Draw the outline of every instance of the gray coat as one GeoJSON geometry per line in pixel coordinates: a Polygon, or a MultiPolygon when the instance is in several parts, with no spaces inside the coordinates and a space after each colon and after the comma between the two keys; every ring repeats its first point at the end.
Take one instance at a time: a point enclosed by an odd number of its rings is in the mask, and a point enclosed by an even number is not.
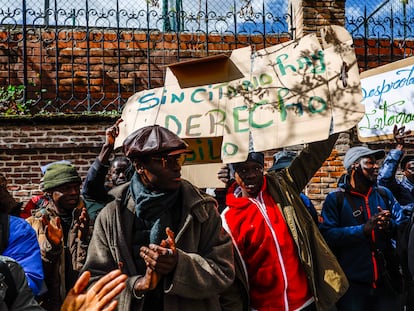
{"type": "MultiPolygon", "coordinates": [[[[223,229],[215,200],[199,190],[187,181],[183,181],[181,186],[182,200],[182,208],[180,230],[175,233],[178,256],[177,266],[172,276],[164,279],[164,309],[171,311],[204,311],[221,310],[219,303],[218,294],[230,286],[235,277],[232,243],[231,239],[223,229]]],[[[126,289],[121,293],[119,299],[118,310],[128,311],[133,310],[142,310],[144,299],[136,299],[133,294],[133,286],[138,277],[131,250],[132,231],[135,214],[135,204],[132,198],[125,199],[129,183],[117,188],[114,192],[116,199],[108,204],[99,214],[96,220],[93,234],[89,247],[84,270],[89,270],[95,280],[114,269],[121,267],[122,271],[129,276],[126,289]]]]}

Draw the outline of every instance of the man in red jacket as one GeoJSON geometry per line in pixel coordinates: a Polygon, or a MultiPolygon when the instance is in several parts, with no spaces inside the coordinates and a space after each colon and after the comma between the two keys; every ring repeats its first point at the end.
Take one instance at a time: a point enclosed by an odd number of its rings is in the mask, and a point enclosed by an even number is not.
{"type": "MultiPolygon", "coordinates": [[[[229,187],[226,198],[227,208],[222,212],[223,226],[231,234],[236,250],[244,264],[244,273],[249,285],[250,308],[257,311],[318,310],[328,310],[345,291],[347,287],[347,282],[344,274],[338,263],[321,236],[315,223],[300,198],[301,191],[329,155],[338,135],[333,135],[326,141],[311,144],[295,158],[290,166],[278,172],[272,171],[264,175],[264,154],[259,152],[250,152],[246,161],[232,164],[235,181],[229,187]],[[331,271],[333,275],[327,276],[325,271],[331,271]]],[[[221,171],[219,177],[227,174],[221,171]]]]}

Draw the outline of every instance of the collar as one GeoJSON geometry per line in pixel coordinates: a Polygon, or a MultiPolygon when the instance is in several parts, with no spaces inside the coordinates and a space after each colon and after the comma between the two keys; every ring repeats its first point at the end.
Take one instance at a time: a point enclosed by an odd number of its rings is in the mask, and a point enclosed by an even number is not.
{"type": "MultiPolygon", "coordinates": [[[[230,187],[228,193],[231,192],[232,192],[235,198],[241,198],[242,196],[242,188],[236,183],[238,182],[234,182],[230,187]]],[[[257,197],[254,199],[257,199],[260,195],[262,192],[266,191],[267,185],[267,180],[264,175],[263,178],[263,182],[262,187],[259,192],[257,197]]]]}

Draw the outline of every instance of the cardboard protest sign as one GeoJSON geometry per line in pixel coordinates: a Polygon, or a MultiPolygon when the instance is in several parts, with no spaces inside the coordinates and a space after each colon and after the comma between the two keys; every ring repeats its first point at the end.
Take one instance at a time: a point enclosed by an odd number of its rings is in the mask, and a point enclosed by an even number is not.
{"type": "Polygon", "coordinates": [[[181,172],[183,178],[195,185],[201,188],[224,188],[225,186],[217,177],[218,172],[223,165],[223,163],[207,163],[209,164],[185,165],[183,166],[181,172]]]}
{"type": "Polygon", "coordinates": [[[414,56],[361,73],[361,82],[363,98],[362,102],[365,106],[365,115],[357,125],[359,140],[366,142],[393,138],[393,129],[395,124],[399,127],[405,126],[406,130],[410,129],[414,131],[414,56]]]}
{"type": "Polygon", "coordinates": [[[351,36],[344,28],[337,26],[330,26],[322,33],[322,45],[316,35],[308,35],[298,40],[291,41],[253,52],[250,47],[233,50],[230,56],[220,55],[170,65],[167,69],[167,75],[164,87],[138,92],[129,99],[123,111],[119,135],[116,142],[116,147],[121,145],[124,138],[134,130],[147,125],[158,124],[167,128],[196,145],[194,157],[186,161],[191,164],[211,163],[221,161],[225,163],[243,161],[247,158],[251,140],[255,151],[262,151],[325,139],[331,133],[349,129],[359,122],[364,113],[364,107],[360,103],[362,97],[358,69],[351,36]]]}

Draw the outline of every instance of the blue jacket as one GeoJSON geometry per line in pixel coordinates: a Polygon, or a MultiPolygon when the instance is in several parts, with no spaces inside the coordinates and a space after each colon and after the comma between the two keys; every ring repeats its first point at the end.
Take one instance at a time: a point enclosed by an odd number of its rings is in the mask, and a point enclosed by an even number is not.
{"type": "Polygon", "coordinates": [[[383,250],[391,245],[391,237],[384,234],[385,233],[375,231],[375,241],[370,237],[366,237],[363,232],[364,224],[360,224],[353,214],[353,210],[345,195],[343,195],[343,206],[338,206],[337,201],[338,197],[336,191],[347,191],[355,202],[357,206],[362,208],[365,222],[369,219],[369,214],[372,216],[378,213],[378,205],[383,209],[391,209],[392,214],[391,227],[391,234],[395,233],[397,226],[401,221],[401,208],[399,204],[388,189],[383,188],[389,200],[388,204],[385,203],[378,191],[377,186],[373,186],[366,196],[351,191],[345,176],[345,184],[339,184],[340,188],[328,194],[324,202],[321,213],[323,221],[320,225],[320,230],[326,241],[336,256],[344,271],[349,281],[368,285],[372,285],[379,277],[383,269],[379,264],[377,271],[374,266],[378,264],[372,255],[373,246],[378,249],[383,250]]]}
{"type": "Polygon", "coordinates": [[[406,215],[409,216],[413,210],[414,204],[414,184],[408,180],[404,175],[400,181],[396,177],[396,172],[398,168],[398,165],[403,155],[403,151],[396,149],[392,149],[388,154],[383,163],[379,171],[378,180],[378,184],[387,188],[390,189],[394,196],[398,201],[401,205],[406,215]]]}
{"type": "Polygon", "coordinates": [[[93,221],[95,220],[98,214],[108,202],[114,198],[108,194],[109,189],[105,186],[106,177],[108,173],[110,166],[102,164],[97,157],[89,169],[82,188],[82,194],[88,214],[93,221]]]}
{"type": "Polygon", "coordinates": [[[300,199],[301,197],[302,201],[307,209],[311,215],[313,220],[314,220],[317,225],[318,223],[318,216],[317,211],[314,206],[311,200],[302,192],[300,194],[300,199]]]}
{"type": "Polygon", "coordinates": [[[100,162],[97,157],[89,169],[82,188],[82,195],[84,199],[95,201],[105,204],[108,202],[108,189],[105,185],[106,177],[108,173],[110,167],[109,165],[105,165],[100,162]]]}
{"type": "Polygon", "coordinates": [[[9,231],[9,238],[7,247],[1,255],[13,258],[15,260],[21,265],[26,275],[30,287],[35,295],[37,295],[41,292],[44,277],[40,249],[35,232],[31,226],[23,219],[18,217],[10,216],[9,231]]]}

